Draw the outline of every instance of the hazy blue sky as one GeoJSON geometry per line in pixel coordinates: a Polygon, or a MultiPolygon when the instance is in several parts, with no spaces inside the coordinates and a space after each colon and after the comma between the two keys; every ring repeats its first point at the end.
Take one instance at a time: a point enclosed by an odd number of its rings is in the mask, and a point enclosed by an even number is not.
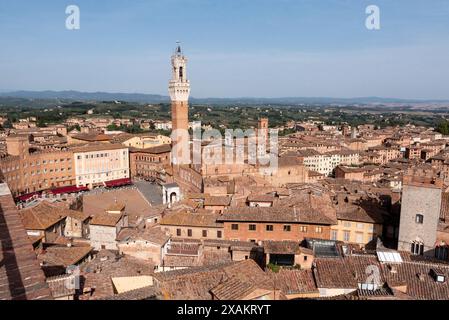
{"type": "Polygon", "coordinates": [[[449,0],[443,0],[206,0],[93,0],[48,1],[0,0],[0,90],[67,90],[156,93],[166,95],[170,69],[169,60],[177,39],[182,41],[184,50],[189,59],[188,75],[192,86],[192,97],[223,97],[256,96],[262,97],[303,96],[353,97],[362,96],[449,99],[449,0]],[[365,29],[365,8],[371,4],[379,5],[381,12],[381,31],[372,31],[365,29]],[[70,31],[65,28],[65,7],[72,4],[78,5],[81,11],[81,30],[70,31]]]}

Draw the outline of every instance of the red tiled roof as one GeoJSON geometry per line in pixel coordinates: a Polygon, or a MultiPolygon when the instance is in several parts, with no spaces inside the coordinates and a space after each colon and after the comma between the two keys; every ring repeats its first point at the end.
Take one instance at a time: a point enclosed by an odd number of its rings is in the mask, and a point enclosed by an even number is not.
{"type": "Polygon", "coordinates": [[[0,251],[0,300],[17,300],[52,299],[50,291],[46,283],[44,274],[40,267],[32,246],[24,228],[12,197],[6,184],[1,187],[0,202],[0,240],[2,249],[0,251]]]}
{"type": "Polygon", "coordinates": [[[302,294],[317,293],[319,292],[317,286],[315,282],[314,277],[312,270],[296,270],[282,269],[276,273],[270,271],[269,274],[271,273],[274,279],[274,283],[276,287],[282,290],[282,292],[288,295],[291,294],[302,294]]]}

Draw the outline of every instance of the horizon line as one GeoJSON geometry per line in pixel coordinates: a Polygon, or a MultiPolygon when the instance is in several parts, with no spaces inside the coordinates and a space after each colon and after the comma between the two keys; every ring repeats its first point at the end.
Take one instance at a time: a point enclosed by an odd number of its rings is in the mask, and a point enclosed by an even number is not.
{"type": "MultiPolygon", "coordinates": [[[[356,96],[346,97],[324,96],[269,96],[271,97],[263,96],[241,96],[219,97],[210,96],[202,97],[196,97],[192,96],[190,99],[198,100],[219,99],[224,100],[247,99],[268,99],[272,100],[277,99],[324,99],[347,100],[373,99],[392,100],[412,101],[421,102],[449,102],[449,98],[413,98],[393,97],[371,96],[356,96]]],[[[98,91],[85,91],[72,89],[56,90],[49,89],[41,90],[15,89],[10,90],[6,89],[0,89],[0,95],[7,98],[7,94],[12,94],[21,92],[36,93],[52,92],[54,93],[73,92],[83,94],[107,94],[144,95],[166,97],[169,99],[169,95],[167,94],[154,93],[132,92],[108,91],[96,90],[98,91]]]]}

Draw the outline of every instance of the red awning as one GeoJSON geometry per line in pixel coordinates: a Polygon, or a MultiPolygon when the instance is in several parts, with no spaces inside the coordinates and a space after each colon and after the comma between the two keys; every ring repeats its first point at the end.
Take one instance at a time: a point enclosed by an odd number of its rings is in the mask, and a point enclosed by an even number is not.
{"type": "Polygon", "coordinates": [[[49,190],[47,191],[53,194],[58,194],[71,193],[83,191],[87,191],[88,189],[87,187],[83,186],[79,187],[73,186],[65,186],[67,187],[62,187],[49,190]]]}
{"type": "Polygon", "coordinates": [[[18,197],[16,199],[20,201],[26,201],[30,199],[34,196],[36,195],[40,195],[40,192],[32,192],[34,193],[25,194],[18,197]]]}
{"type": "Polygon", "coordinates": [[[128,185],[132,184],[132,182],[130,178],[125,178],[121,179],[113,180],[105,182],[105,186],[108,187],[114,187],[128,185]]]}

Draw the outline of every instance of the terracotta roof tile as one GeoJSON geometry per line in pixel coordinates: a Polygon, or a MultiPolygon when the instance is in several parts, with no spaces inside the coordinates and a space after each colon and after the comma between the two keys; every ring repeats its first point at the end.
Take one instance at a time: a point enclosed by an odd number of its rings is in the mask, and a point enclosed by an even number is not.
{"type": "Polygon", "coordinates": [[[243,221],[268,222],[302,223],[319,224],[329,225],[336,224],[336,219],[333,219],[311,208],[305,207],[294,207],[290,208],[280,207],[243,207],[239,208],[229,208],[226,214],[220,216],[217,220],[221,222],[226,221],[243,221]]]}
{"type": "Polygon", "coordinates": [[[283,291],[286,295],[295,294],[304,294],[317,293],[319,292],[315,282],[313,272],[309,270],[282,269],[276,273],[269,271],[274,278],[275,286],[283,291]]]}
{"type": "Polygon", "coordinates": [[[40,267],[32,246],[24,228],[12,197],[6,184],[0,185],[1,194],[0,195],[0,241],[1,245],[0,254],[0,300],[47,299],[52,299],[51,293],[46,283],[44,274],[40,267]]]}
{"type": "Polygon", "coordinates": [[[179,212],[169,213],[165,215],[160,223],[162,225],[188,226],[197,227],[210,227],[221,228],[222,224],[217,221],[218,215],[213,213],[195,213],[183,211],[179,212]]]}
{"type": "Polygon", "coordinates": [[[62,220],[67,216],[69,210],[63,208],[59,206],[55,206],[46,201],[43,201],[36,205],[36,206],[19,211],[25,229],[30,230],[45,230],[62,220]]]}

